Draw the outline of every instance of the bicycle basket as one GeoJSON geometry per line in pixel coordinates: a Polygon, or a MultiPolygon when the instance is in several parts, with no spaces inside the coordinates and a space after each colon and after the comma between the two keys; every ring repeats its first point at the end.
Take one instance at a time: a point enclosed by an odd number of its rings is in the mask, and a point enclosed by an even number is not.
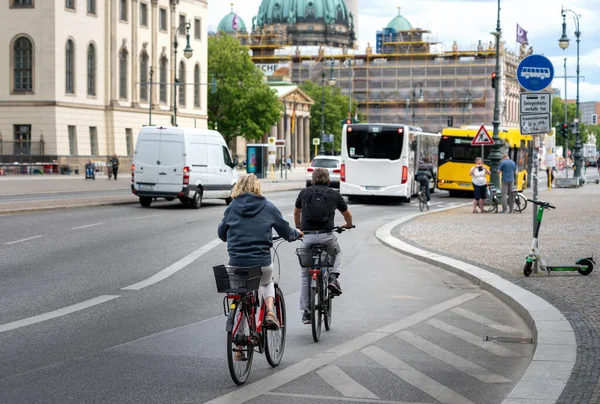
{"type": "Polygon", "coordinates": [[[296,253],[298,257],[301,267],[333,267],[336,258],[337,250],[331,247],[317,247],[319,248],[314,247],[310,248],[302,248],[296,249],[296,253]]]}
{"type": "Polygon", "coordinates": [[[261,267],[239,268],[233,269],[229,273],[225,265],[220,265],[213,268],[214,275],[218,293],[245,293],[259,289],[262,273],[261,267]]]}

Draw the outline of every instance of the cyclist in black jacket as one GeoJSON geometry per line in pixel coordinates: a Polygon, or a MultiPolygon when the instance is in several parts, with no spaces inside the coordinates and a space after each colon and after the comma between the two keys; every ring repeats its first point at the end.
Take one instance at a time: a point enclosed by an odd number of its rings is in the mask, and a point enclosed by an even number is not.
{"type": "Polygon", "coordinates": [[[415,180],[419,182],[420,187],[425,187],[426,192],[426,196],[427,206],[430,206],[430,191],[429,182],[434,176],[433,166],[430,162],[430,160],[428,157],[424,157],[424,159],[419,162],[417,171],[415,175],[415,180]]]}

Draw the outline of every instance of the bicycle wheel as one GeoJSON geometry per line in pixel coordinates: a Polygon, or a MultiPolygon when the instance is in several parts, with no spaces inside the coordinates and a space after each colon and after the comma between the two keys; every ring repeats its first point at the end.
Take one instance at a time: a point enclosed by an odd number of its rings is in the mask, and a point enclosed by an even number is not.
{"type": "Polygon", "coordinates": [[[235,306],[229,313],[230,321],[232,321],[233,329],[227,333],[227,355],[229,371],[233,381],[238,385],[244,384],[250,373],[254,351],[250,341],[251,320],[248,314],[250,310],[246,304],[235,301],[235,306]]]}
{"type": "Polygon", "coordinates": [[[311,321],[312,335],[315,342],[319,341],[321,333],[322,313],[322,288],[323,290],[321,276],[318,276],[316,286],[310,288],[310,303],[311,321]]]}
{"type": "Polygon", "coordinates": [[[486,199],[484,206],[484,211],[488,213],[495,212],[493,213],[497,213],[498,211],[498,204],[496,200],[492,199],[488,200],[486,199]]]}
{"type": "Polygon", "coordinates": [[[265,329],[265,356],[270,366],[275,367],[279,364],[283,356],[285,346],[286,330],[286,310],[284,297],[282,292],[278,286],[275,287],[275,301],[274,305],[280,326],[278,330],[265,329]]]}
{"type": "Polygon", "coordinates": [[[323,307],[323,313],[324,323],[326,331],[330,330],[332,318],[332,301],[333,299],[331,293],[328,289],[326,283],[323,287],[324,292],[323,296],[324,300],[323,307]]]}
{"type": "Polygon", "coordinates": [[[516,193],[515,196],[514,205],[514,209],[518,211],[519,212],[521,212],[526,209],[527,205],[527,200],[522,194],[516,193]]]}
{"type": "Polygon", "coordinates": [[[424,211],[426,204],[422,192],[419,192],[418,197],[418,199],[420,211],[424,211]]]}

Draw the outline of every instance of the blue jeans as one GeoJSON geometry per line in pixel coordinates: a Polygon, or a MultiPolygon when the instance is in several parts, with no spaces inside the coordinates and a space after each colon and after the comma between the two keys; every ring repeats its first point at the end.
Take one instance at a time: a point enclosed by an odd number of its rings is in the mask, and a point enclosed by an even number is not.
{"type": "Polygon", "coordinates": [[[86,177],[93,177],[94,172],[93,168],[86,168],[86,177]]]}

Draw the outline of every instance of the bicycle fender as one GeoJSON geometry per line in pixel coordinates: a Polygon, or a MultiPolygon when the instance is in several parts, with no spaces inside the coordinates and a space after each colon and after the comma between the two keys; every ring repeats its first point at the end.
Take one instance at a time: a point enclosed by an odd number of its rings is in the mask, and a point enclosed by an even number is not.
{"type": "Polygon", "coordinates": [[[231,307],[230,305],[230,310],[226,323],[226,332],[232,331],[233,329],[235,317],[236,310],[233,310],[236,304],[235,303],[232,303],[231,307]]]}
{"type": "Polygon", "coordinates": [[[316,288],[317,286],[317,284],[316,279],[311,279],[311,286],[312,288],[316,288]]]}

